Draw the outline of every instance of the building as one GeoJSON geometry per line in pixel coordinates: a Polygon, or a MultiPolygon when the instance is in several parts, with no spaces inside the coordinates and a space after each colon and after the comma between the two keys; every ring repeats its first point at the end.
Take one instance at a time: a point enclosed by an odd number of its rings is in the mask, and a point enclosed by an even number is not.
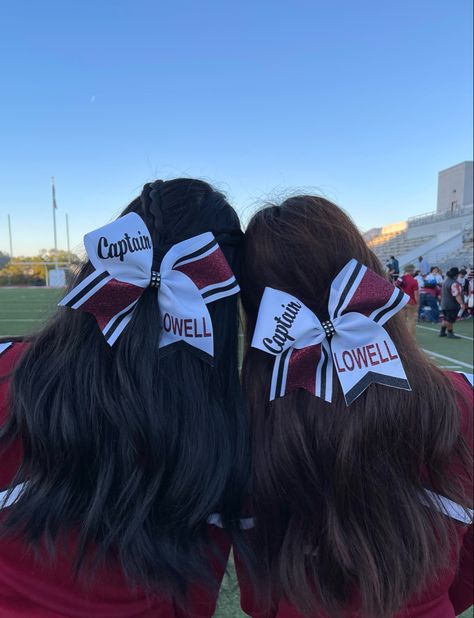
{"type": "Polygon", "coordinates": [[[382,264],[386,263],[390,255],[395,255],[399,260],[401,268],[410,263],[416,263],[418,256],[423,255],[431,265],[435,264],[445,269],[453,265],[462,266],[472,265],[474,261],[473,252],[474,245],[473,222],[473,162],[466,161],[439,172],[438,179],[437,211],[414,216],[405,221],[370,230],[364,234],[367,244],[379,258],[382,264]]]}
{"type": "Polygon", "coordinates": [[[473,205],[473,167],[474,165],[472,161],[465,161],[439,172],[438,177],[437,213],[447,212],[454,213],[466,206],[473,205]]]}

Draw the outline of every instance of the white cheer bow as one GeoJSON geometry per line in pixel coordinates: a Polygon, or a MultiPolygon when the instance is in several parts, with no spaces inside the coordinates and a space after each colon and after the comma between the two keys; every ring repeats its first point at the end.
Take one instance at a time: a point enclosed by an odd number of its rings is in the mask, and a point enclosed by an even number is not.
{"type": "Polygon", "coordinates": [[[189,345],[207,360],[212,359],[214,350],[212,323],[207,304],[237,293],[239,287],[227,261],[212,233],[207,232],[175,244],[163,257],[159,272],[152,272],[153,250],[152,239],[144,221],[135,213],[130,213],[113,222],[86,235],[83,239],[88,256],[94,268],[94,272],[82,281],[58,304],[94,314],[108,345],[113,345],[130,321],[139,299],[148,286],[156,287],[162,323],[160,348],[189,345]]]}
{"type": "Polygon", "coordinates": [[[251,346],[275,356],[270,393],[272,400],[300,387],[329,402],[332,400],[332,375],[335,368],[348,406],[373,382],[405,390],[411,389],[394,343],[382,325],[405,306],[410,298],[386,280],[353,259],[340,272],[331,285],[328,307],[330,319],[322,323],[312,311],[292,295],[267,287],[262,297],[251,346]]]}

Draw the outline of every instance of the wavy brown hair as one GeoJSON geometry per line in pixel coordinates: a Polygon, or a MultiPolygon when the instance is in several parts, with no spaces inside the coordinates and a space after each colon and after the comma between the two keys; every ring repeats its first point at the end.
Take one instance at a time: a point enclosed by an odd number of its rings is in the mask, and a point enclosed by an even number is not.
{"type": "Polygon", "coordinates": [[[243,382],[253,429],[253,507],[256,518],[255,543],[260,565],[259,592],[269,600],[287,599],[305,614],[321,608],[336,616],[357,597],[364,616],[390,616],[448,562],[454,522],[433,508],[427,508],[420,498],[425,487],[468,507],[464,490],[470,474],[470,454],[460,430],[460,416],[454,387],[446,375],[430,363],[416,345],[399,316],[393,317],[385,327],[397,347],[413,392],[372,385],[348,408],[339,384],[335,383],[331,405],[300,389],[270,403],[269,396],[273,357],[249,346],[263,292],[266,285],[290,293],[307,305],[322,320],[328,319],[327,305],[331,281],[352,257],[384,277],[383,268],[349,217],[337,206],[323,198],[303,195],[286,200],[279,206],[267,206],[251,218],[246,234],[243,261],[242,298],[246,316],[246,351],[243,369],[243,382]],[[465,471],[465,478],[454,478],[450,470],[455,457],[465,471]]]}

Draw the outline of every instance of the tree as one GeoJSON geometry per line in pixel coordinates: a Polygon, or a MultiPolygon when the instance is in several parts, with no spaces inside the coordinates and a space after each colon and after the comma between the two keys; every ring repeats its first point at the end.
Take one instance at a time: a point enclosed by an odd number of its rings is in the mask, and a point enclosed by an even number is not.
{"type": "Polygon", "coordinates": [[[7,254],[1,251],[0,252],[0,270],[5,266],[7,265],[10,260],[10,256],[7,254]]]}
{"type": "Polygon", "coordinates": [[[13,285],[29,285],[42,286],[46,285],[47,271],[55,266],[56,258],[58,263],[67,263],[72,265],[76,265],[80,263],[79,257],[75,254],[62,251],[47,250],[43,249],[36,256],[20,256],[8,261],[1,268],[1,260],[0,263],[0,286],[13,285]]]}

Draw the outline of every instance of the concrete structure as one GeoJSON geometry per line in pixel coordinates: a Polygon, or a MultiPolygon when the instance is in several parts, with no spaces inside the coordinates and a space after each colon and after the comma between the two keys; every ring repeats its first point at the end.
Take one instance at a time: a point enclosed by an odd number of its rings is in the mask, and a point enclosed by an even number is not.
{"type": "Polygon", "coordinates": [[[473,171],[474,163],[471,161],[465,161],[439,172],[438,179],[437,213],[448,212],[454,214],[460,209],[473,203],[473,171]]]}
{"type": "Polygon", "coordinates": [[[439,172],[437,211],[414,216],[405,221],[377,228],[373,228],[364,234],[367,244],[376,254],[384,265],[390,255],[396,255],[401,267],[409,263],[416,263],[417,256],[422,255],[431,263],[446,267],[454,265],[469,265],[474,263],[473,200],[473,171],[474,165],[472,161],[466,161],[439,172]]]}

